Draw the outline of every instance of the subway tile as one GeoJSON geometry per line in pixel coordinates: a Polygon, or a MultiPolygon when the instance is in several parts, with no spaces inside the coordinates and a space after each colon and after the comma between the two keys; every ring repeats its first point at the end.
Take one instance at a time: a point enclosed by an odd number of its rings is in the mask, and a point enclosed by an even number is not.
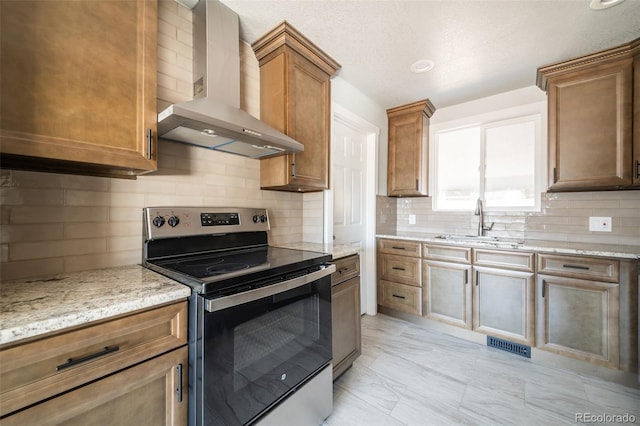
{"type": "Polygon", "coordinates": [[[141,221],[134,222],[105,222],[96,224],[92,223],[82,223],[64,224],[64,238],[68,239],[91,238],[114,236],[135,236],[140,239],[142,228],[141,221]]]}
{"type": "MultiPolygon", "coordinates": [[[[128,222],[132,221],[134,222],[139,221],[141,227],[142,217],[142,205],[139,207],[110,207],[108,211],[109,220],[113,222],[128,222]]],[[[144,206],[151,206],[149,203],[144,206]]]]}
{"type": "Polygon", "coordinates": [[[168,11],[164,8],[159,8],[159,20],[163,21],[169,24],[173,25],[177,28],[190,33],[192,32],[192,23],[188,20],[181,17],[177,12],[177,10],[172,10],[171,13],[164,13],[168,11]]]}
{"type": "Polygon", "coordinates": [[[102,238],[90,238],[86,239],[62,240],[56,241],[34,242],[14,243],[10,244],[10,260],[13,261],[60,257],[70,255],[75,255],[87,253],[105,252],[107,247],[106,239],[102,238]]]}
{"type": "Polygon", "coordinates": [[[61,189],[36,189],[15,187],[13,188],[4,188],[0,189],[0,204],[7,205],[63,205],[64,191],[61,189]]]}
{"type": "Polygon", "coordinates": [[[62,223],[48,224],[7,225],[3,225],[0,229],[0,242],[4,243],[19,242],[58,240],[63,238],[64,225],[62,223]]]}
{"type": "Polygon", "coordinates": [[[112,267],[135,264],[139,264],[141,261],[141,249],[136,250],[132,250],[116,252],[103,253],[68,256],[64,258],[64,268],[65,272],[72,272],[95,269],[112,267]]]}
{"type": "Polygon", "coordinates": [[[177,37],[177,26],[163,19],[158,19],[158,33],[166,36],[172,39],[176,39],[177,37]]]}
{"type": "Polygon", "coordinates": [[[599,209],[606,208],[604,209],[618,208],[620,207],[620,203],[617,199],[615,200],[571,200],[569,203],[569,209],[599,209]]]}
{"type": "Polygon", "coordinates": [[[146,206],[173,206],[177,205],[192,206],[199,206],[203,205],[203,198],[199,196],[184,196],[176,194],[145,194],[145,200],[142,204],[146,206]]]}
{"type": "Polygon", "coordinates": [[[2,263],[0,270],[0,280],[7,281],[17,279],[42,277],[60,274],[64,272],[64,260],[59,256],[58,258],[54,258],[34,260],[13,262],[11,261],[2,263]]]}
{"type": "Polygon", "coordinates": [[[8,244],[0,244],[0,262],[4,263],[9,261],[9,248],[8,244]]]}
{"type": "Polygon", "coordinates": [[[121,237],[113,237],[108,239],[108,251],[112,252],[123,251],[130,251],[137,250],[141,249],[142,241],[141,236],[123,236],[121,237]]]}
{"type": "Polygon", "coordinates": [[[65,205],[70,206],[128,206],[139,205],[143,204],[144,194],[127,193],[107,192],[78,191],[76,190],[69,190],[65,192],[65,205]]]}
{"type": "Polygon", "coordinates": [[[85,207],[81,206],[71,207],[52,207],[48,206],[44,207],[36,206],[21,206],[19,207],[12,207],[10,214],[10,223],[15,224],[21,224],[34,223],[38,224],[43,223],[78,222],[98,222],[107,220],[107,207],[85,207]]]}

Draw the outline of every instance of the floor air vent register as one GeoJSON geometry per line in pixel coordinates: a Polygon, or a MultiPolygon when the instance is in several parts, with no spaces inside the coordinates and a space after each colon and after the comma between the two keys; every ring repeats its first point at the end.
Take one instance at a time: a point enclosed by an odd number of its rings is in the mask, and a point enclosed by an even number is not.
{"type": "Polygon", "coordinates": [[[509,352],[519,355],[524,357],[531,358],[531,347],[521,344],[512,342],[491,336],[487,336],[487,346],[492,347],[509,352]]]}

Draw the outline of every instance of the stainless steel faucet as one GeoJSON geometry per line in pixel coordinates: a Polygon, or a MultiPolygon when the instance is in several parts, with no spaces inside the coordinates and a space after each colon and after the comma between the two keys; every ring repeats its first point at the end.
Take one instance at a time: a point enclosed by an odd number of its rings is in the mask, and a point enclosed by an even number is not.
{"type": "Polygon", "coordinates": [[[474,214],[479,216],[478,229],[478,236],[485,236],[487,230],[491,230],[494,224],[492,221],[489,226],[484,226],[484,218],[483,203],[481,198],[478,198],[475,212],[474,214]]]}

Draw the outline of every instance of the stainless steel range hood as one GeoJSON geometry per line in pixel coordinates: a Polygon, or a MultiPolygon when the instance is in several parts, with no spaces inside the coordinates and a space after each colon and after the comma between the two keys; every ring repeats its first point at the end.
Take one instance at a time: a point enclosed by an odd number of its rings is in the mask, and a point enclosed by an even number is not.
{"type": "MultiPolygon", "coordinates": [[[[171,105],[158,114],[158,134],[160,138],[171,140],[253,158],[257,158],[302,151],[303,145],[240,109],[240,68],[239,45],[239,22],[237,14],[217,0],[200,0],[193,9],[194,77],[194,100],[171,105]]],[[[176,0],[180,3],[189,6],[184,0],[176,0]]]]}

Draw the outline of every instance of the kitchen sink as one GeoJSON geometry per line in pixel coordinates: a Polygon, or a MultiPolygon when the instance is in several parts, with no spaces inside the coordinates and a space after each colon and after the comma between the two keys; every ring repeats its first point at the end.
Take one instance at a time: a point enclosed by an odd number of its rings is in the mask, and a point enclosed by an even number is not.
{"type": "Polygon", "coordinates": [[[524,241],[519,239],[490,236],[467,235],[457,234],[444,234],[436,236],[437,239],[447,240],[451,241],[470,242],[502,243],[511,244],[524,244],[524,241]]]}

